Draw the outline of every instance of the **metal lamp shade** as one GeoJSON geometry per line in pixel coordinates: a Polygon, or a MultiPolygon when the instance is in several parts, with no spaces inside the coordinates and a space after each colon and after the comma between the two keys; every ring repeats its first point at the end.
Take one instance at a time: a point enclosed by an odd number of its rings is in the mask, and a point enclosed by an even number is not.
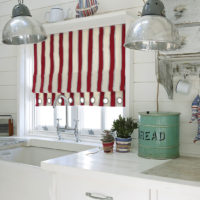
{"type": "Polygon", "coordinates": [[[180,47],[181,46],[180,39],[178,31],[174,25],[166,18],[162,16],[156,15],[147,15],[142,17],[133,24],[130,27],[127,34],[125,43],[125,47],[132,49],[141,50],[159,50],[163,51],[170,50],[174,50],[180,47]]]}
{"type": "Polygon", "coordinates": [[[13,45],[27,44],[36,43],[44,41],[47,37],[44,29],[40,23],[30,16],[18,16],[9,20],[5,26],[3,32],[3,43],[13,45]]]}

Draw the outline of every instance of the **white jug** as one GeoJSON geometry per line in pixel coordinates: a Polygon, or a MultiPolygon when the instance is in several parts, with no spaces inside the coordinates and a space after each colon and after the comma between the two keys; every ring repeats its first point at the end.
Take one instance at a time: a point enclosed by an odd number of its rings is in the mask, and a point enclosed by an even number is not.
{"type": "Polygon", "coordinates": [[[45,17],[47,22],[54,22],[63,21],[65,17],[64,11],[63,9],[58,7],[53,7],[55,8],[51,8],[51,10],[47,12],[46,11],[45,17]]]}

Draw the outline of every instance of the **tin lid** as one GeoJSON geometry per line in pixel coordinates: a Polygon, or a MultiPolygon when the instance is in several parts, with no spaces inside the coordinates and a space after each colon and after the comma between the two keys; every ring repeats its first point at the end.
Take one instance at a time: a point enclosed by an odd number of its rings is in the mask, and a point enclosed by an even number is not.
{"type": "Polygon", "coordinates": [[[149,111],[145,112],[140,112],[139,115],[148,116],[170,116],[175,115],[179,115],[182,113],[174,112],[152,112],[149,111]]]}

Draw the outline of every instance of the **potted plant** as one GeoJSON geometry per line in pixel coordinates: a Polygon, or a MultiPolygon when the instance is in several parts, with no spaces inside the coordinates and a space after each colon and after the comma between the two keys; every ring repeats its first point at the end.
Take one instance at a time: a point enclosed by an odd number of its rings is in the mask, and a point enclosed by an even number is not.
{"type": "Polygon", "coordinates": [[[138,128],[138,124],[132,118],[128,118],[122,117],[121,114],[117,120],[114,120],[111,131],[113,132],[115,131],[117,135],[116,142],[116,150],[117,152],[121,152],[125,153],[126,152],[130,152],[131,144],[132,139],[131,136],[134,130],[138,128]]]}
{"type": "Polygon", "coordinates": [[[111,135],[111,131],[107,130],[104,130],[104,132],[103,136],[101,140],[103,145],[104,152],[107,153],[113,152],[114,138],[112,134],[111,135]]]}

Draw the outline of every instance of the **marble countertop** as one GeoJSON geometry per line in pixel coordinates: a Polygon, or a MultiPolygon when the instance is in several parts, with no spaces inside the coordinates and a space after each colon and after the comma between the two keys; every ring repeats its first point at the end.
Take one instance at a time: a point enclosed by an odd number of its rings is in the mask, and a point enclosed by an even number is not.
{"type": "Polygon", "coordinates": [[[26,144],[27,140],[25,139],[23,139],[15,137],[2,137],[4,138],[0,138],[0,150],[2,150],[10,148],[15,148],[20,146],[24,146],[26,144]]]}
{"type": "Polygon", "coordinates": [[[27,139],[17,138],[9,139],[9,141],[5,139],[0,139],[0,149],[14,148],[20,146],[37,146],[47,148],[63,149],[74,151],[74,153],[66,156],[59,157],[41,162],[41,166],[42,168],[51,172],[61,173],[70,172],[78,174],[81,173],[99,175],[105,175],[105,177],[111,176],[115,178],[128,179],[134,183],[140,183],[144,186],[153,188],[162,187],[174,187],[181,186],[182,190],[185,187],[190,187],[190,189],[199,190],[200,184],[199,178],[194,174],[200,172],[200,158],[193,158],[191,164],[191,158],[184,157],[184,158],[172,160],[155,160],[138,157],[137,152],[133,151],[129,153],[119,153],[115,152],[108,154],[104,153],[101,147],[101,145],[92,143],[86,143],[82,142],[77,144],[77,143],[70,141],[60,141],[38,138],[27,139]],[[195,167],[191,167],[192,163],[196,163],[195,167]],[[180,171],[176,172],[180,167],[180,171]],[[188,176],[185,176],[186,172],[188,176]]]}
{"type": "Polygon", "coordinates": [[[3,150],[13,148],[27,146],[25,147],[31,146],[45,148],[53,149],[64,150],[74,152],[76,153],[77,152],[83,151],[97,147],[99,145],[94,143],[94,144],[90,142],[80,142],[78,143],[73,140],[58,140],[54,138],[50,138],[34,137],[17,137],[13,136],[15,137],[4,137],[0,138],[0,150],[3,150]]]}
{"type": "MultiPolygon", "coordinates": [[[[137,156],[137,152],[135,151],[125,154],[116,152],[109,154],[104,153],[101,148],[95,148],[89,150],[78,153],[49,160],[41,162],[41,167],[47,170],[57,172],[63,172],[71,170],[76,170],[83,171],[87,171],[87,173],[99,173],[132,179],[134,183],[135,182],[140,182],[145,186],[149,187],[149,186],[157,188],[159,183],[159,187],[168,187],[170,182],[171,187],[181,186],[183,188],[188,186],[194,189],[199,189],[200,183],[194,179],[189,181],[178,178],[173,178],[142,173],[151,169],[169,162],[171,160],[161,160],[145,159],[137,156]]],[[[200,171],[200,165],[199,168],[200,171]]]]}
{"type": "Polygon", "coordinates": [[[199,171],[200,167],[200,160],[199,158],[191,157],[186,157],[182,156],[182,157],[176,159],[170,160],[170,161],[150,169],[143,172],[145,174],[154,175],[164,177],[174,178],[178,179],[191,181],[200,182],[200,175],[199,171]]]}

